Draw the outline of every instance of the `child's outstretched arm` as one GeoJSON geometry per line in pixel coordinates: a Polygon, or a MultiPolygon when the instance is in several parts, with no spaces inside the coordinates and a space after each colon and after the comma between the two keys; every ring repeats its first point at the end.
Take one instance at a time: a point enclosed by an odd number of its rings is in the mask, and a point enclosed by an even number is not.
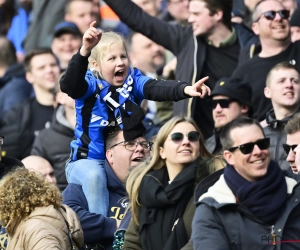
{"type": "Polygon", "coordinates": [[[80,54],[83,56],[88,56],[93,48],[96,46],[101,39],[102,33],[103,32],[95,28],[96,22],[97,21],[93,21],[90,25],[89,29],[84,33],[82,41],[82,46],[80,49],[80,54]]]}
{"type": "Polygon", "coordinates": [[[200,98],[204,98],[205,95],[210,95],[211,93],[211,91],[209,87],[204,84],[204,83],[209,77],[207,76],[201,79],[193,85],[191,86],[187,86],[184,88],[184,92],[185,94],[190,96],[195,97],[199,96],[200,98]]]}

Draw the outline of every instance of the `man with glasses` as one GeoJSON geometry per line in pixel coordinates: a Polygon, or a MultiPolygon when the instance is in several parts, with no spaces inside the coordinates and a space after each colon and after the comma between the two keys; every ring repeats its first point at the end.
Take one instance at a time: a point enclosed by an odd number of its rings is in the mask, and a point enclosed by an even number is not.
{"type": "Polygon", "coordinates": [[[236,118],[242,116],[250,116],[253,112],[251,105],[251,86],[247,83],[243,81],[236,78],[221,78],[216,84],[214,88],[211,93],[210,107],[212,110],[212,115],[213,117],[215,130],[213,135],[205,141],[205,145],[209,152],[214,153],[212,154],[221,153],[222,147],[220,140],[220,132],[222,128],[231,121],[236,118]]]}
{"type": "Polygon", "coordinates": [[[87,244],[85,249],[112,249],[112,245],[114,234],[124,216],[125,208],[126,210],[128,202],[125,198],[126,196],[125,183],[130,170],[135,166],[149,157],[151,148],[153,143],[145,139],[142,135],[132,141],[124,141],[123,131],[119,129],[116,129],[109,133],[106,138],[106,159],[104,167],[106,173],[107,185],[107,191],[109,194],[109,206],[107,215],[93,213],[89,212],[87,201],[80,185],[69,183],[63,193],[64,203],[71,207],[77,214],[80,220],[84,235],[86,245],[87,244]]]}
{"type": "MultiPolygon", "coordinates": [[[[258,121],[247,117],[241,117],[229,122],[221,131],[221,142],[224,149],[223,155],[227,163],[221,176],[207,192],[198,193],[199,197],[192,225],[192,242],[195,250],[218,249],[237,249],[241,250],[258,249],[299,249],[299,234],[298,230],[300,219],[300,187],[294,179],[286,177],[276,162],[271,160],[269,150],[269,138],[265,137],[263,130],[258,121]]],[[[201,183],[200,187],[204,187],[206,183],[201,183]]]]}
{"type": "Polygon", "coordinates": [[[233,76],[243,79],[252,84],[252,105],[254,109],[253,118],[257,119],[260,121],[264,120],[267,112],[272,109],[272,105],[270,99],[266,98],[264,94],[264,89],[267,75],[270,70],[277,64],[284,61],[287,61],[295,65],[296,69],[300,72],[300,40],[292,44],[291,39],[289,20],[290,12],[286,10],[281,2],[276,0],[263,0],[258,2],[253,13],[253,20],[252,29],[255,34],[259,36],[260,44],[259,46],[253,44],[250,50],[246,50],[242,53],[239,61],[240,65],[233,74],[233,76]],[[247,59],[247,61],[243,63],[243,57],[247,59]],[[249,54],[251,58],[249,61],[249,54]]]}
{"type": "Polygon", "coordinates": [[[270,149],[271,158],[276,161],[283,170],[289,169],[289,165],[286,159],[286,155],[282,146],[282,144],[286,142],[286,135],[284,128],[288,121],[299,111],[300,103],[300,76],[294,65],[292,65],[288,62],[282,62],[273,67],[267,76],[266,85],[264,92],[265,96],[271,100],[273,108],[267,112],[266,119],[266,126],[264,129],[265,135],[270,138],[270,149]]]}

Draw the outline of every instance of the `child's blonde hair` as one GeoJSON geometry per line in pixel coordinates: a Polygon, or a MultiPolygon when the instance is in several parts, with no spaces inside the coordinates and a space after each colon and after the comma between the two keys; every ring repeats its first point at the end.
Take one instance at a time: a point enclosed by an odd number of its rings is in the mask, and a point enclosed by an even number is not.
{"type": "MultiPolygon", "coordinates": [[[[126,40],[122,34],[110,31],[108,32],[103,32],[102,35],[101,39],[97,45],[92,49],[91,54],[89,58],[89,69],[93,69],[92,62],[94,61],[99,65],[101,65],[104,54],[110,48],[113,43],[118,42],[122,43],[125,49],[127,56],[128,54],[128,46],[126,40]]],[[[102,72],[97,72],[99,73],[102,78],[101,73],[102,72]]]]}

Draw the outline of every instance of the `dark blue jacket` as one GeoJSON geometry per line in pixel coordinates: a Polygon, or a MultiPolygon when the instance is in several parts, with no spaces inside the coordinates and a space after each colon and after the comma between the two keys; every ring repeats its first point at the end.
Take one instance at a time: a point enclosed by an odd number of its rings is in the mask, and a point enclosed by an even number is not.
{"type": "Polygon", "coordinates": [[[119,180],[109,165],[106,160],[104,167],[106,172],[107,186],[109,194],[109,217],[99,214],[89,212],[88,204],[85,196],[80,185],[74,184],[68,184],[67,188],[63,191],[63,203],[71,207],[77,214],[81,223],[84,234],[85,244],[95,244],[97,243],[105,247],[105,249],[111,249],[114,233],[116,230],[116,219],[120,220],[123,219],[125,210],[127,206],[128,202],[124,199],[126,195],[125,185],[119,180]]]}
{"type": "Polygon", "coordinates": [[[33,89],[31,84],[29,84],[25,77],[25,72],[21,64],[14,64],[9,67],[6,72],[4,76],[0,78],[0,117],[3,118],[6,113],[23,101],[33,96],[33,89]]]}

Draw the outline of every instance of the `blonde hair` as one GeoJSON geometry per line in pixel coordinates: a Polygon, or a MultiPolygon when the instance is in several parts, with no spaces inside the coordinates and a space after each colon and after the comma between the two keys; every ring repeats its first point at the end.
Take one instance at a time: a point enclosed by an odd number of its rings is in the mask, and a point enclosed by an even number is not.
{"type": "Polygon", "coordinates": [[[51,183],[47,182],[39,173],[31,172],[24,168],[17,168],[10,172],[1,179],[0,184],[0,220],[4,228],[11,220],[18,219],[22,219],[30,215],[33,210],[37,207],[45,207],[52,205],[57,208],[61,206],[62,202],[62,197],[60,192],[56,186],[51,183]]]}
{"type": "MultiPolygon", "coordinates": [[[[115,32],[110,31],[108,32],[103,32],[102,35],[101,39],[97,45],[92,49],[91,54],[89,58],[89,68],[92,69],[92,62],[94,61],[99,65],[101,65],[103,58],[105,52],[110,48],[113,43],[118,42],[122,43],[125,49],[127,56],[128,54],[128,46],[126,41],[123,35],[115,32]]],[[[99,76],[102,77],[101,72],[97,72],[101,75],[99,76]]]]}
{"type": "Polygon", "coordinates": [[[198,127],[194,121],[190,118],[174,117],[164,124],[160,129],[157,135],[155,142],[153,146],[153,154],[151,159],[141,164],[133,169],[129,175],[126,184],[126,189],[129,196],[130,201],[132,208],[132,218],[136,225],[139,225],[139,210],[140,206],[139,199],[138,195],[141,182],[144,176],[151,170],[157,170],[162,168],[165,164],[165,160],[160,157],[160,147],[164,147],[163,146],[166,140],[170,133],[176,125],[180,123],[185,122],[189,123],[194,126],[196,130],[200,133],[199,144],[200,144],[200,148],[199,157],[213,157],[207,150],[204,145],[204,139],[198,127]]]}

